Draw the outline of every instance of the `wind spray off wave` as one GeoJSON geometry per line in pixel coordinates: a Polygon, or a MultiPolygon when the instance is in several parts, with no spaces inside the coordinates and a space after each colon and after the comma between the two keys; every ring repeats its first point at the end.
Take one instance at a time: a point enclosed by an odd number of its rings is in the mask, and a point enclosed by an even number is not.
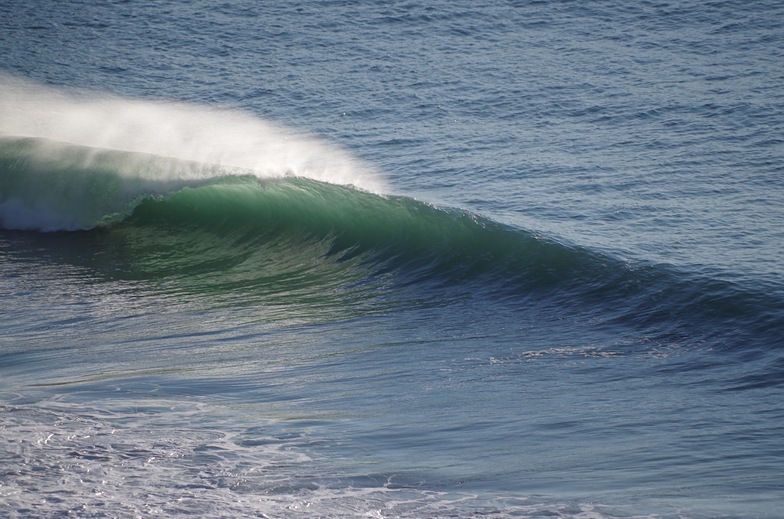
{"type": "Polygon", "coordinates": [[[253,175],[260,178],[295,176],[336,184],[350,185],[363,190],[379,193],[384,190],[384,182],[374,170],[338,147],[312,136],[300,134],[245,113],[172,102],[125,99],[76,90],[54,89],[6,75],[0,75],[0,120],[2,183],[0,187],[0,223],[4,228],[54,231],[90,228],[131,210],[135,200],[148,196],[167,195],[193,183],[229,175],[253,175]],[[74,215],[63,213],[63,204],[73,207],[88,199],[93,210],[74,215]],[[95,191],[96,184],[103,184],[104,191],[95,191]],[[53,196],[55,185],[60,198],[53,196]]]}

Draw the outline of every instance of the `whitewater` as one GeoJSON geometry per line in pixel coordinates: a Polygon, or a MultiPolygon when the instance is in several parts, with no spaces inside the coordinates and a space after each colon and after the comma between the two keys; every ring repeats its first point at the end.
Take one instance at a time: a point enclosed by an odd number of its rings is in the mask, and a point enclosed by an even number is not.
{"type": "Polygon", "coordinates": [[[465,2],[363,4],[219,2],[30,3],[13,0],[0,5],[0,515],[10,517],[682,517],[691,518],[778,517],[783,502],[784,258],[784,97],[781,92],[784,6],[779,2],[742,3],[493,2],[480,6],[465,2]]]}

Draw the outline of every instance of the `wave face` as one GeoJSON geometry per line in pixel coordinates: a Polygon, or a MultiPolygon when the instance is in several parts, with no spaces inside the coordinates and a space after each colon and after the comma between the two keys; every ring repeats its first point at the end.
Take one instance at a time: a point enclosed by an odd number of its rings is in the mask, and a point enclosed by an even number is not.
{"type": "Polygon", "coordinates": [[[501,304],[549,304],[601,316],[602,320],[643,328],[661,336],[687,335],[701,341],[706,333],[721,337],[727,330],[744,329],[763,340],[779,326],[781,302],[773,295],[658,265],[631,265],[592,250],[548,239],[526,230],[502,225],[469,212],[440,208],[404,196],[383,196],[352,187],[292,176],[262,178],[253,171],[135,152],[91,148],[31,137],[0,139],[0,224],[7,230],[65,231],[91,230],[87,237],[100,260],[90,265],[109,279],[176,280],[182,291],[225,295],[240,290],[246,298],[281,297],[290,303],[317,305],[337,314],[362,300],[364,308],[373,309],[369,302],[402,288],[430,299],[435,288],[450,298],[483,297],[501,304]],[[340,301],[327,298],[315,301],[313,293],[342,294],[340,301]]]}

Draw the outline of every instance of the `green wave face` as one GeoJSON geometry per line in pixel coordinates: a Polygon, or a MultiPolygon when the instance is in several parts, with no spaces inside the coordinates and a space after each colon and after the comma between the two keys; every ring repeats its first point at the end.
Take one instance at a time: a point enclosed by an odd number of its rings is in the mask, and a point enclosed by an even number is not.
{"type": "Polygon", "coordinates": [[[382,283],[392,272],[398,286],[437,278],[447,284],[456,282],[472,268],[487,268],[502,255],[510,253],[509,246],[519,247],[522,241],[534,240],[468,214],[441,210],[405,197],[384,197],[341,186],[336,186],[298,178],[262,180],[249,176],[227,176],[199,186],[185,187],[168,197],[150,197],[140,202],[126,219],[104,231],[108,238],[122,241],[130,256],[144,260],[141,272],[148,276],[171,276],[216,275],[222,288],[240,288],[243,283],[252,283],[258,289],[270,289],[280,280],[280,290],[286,291],[295,283],[315,287],[324,281],[335,286],[382,283]]]}
{"type": "Polygon", "coordinates": [[[301,178],[261,179],[251,176],[221,176],[199,186],[185,187],[168,197],[149,197],[143,200],[124,221],[111,227],[110,235],[126,237],[126,242],[134,244],[134,257],[157,258],[145,267],[151,275],[190,275],[198,271],[221,272],[221,276],[251,269],[249,274],[282,270],[290,274],[293,265],[308,265],[311,270],[329,269],[349,275],[352,279],[340,279],[344,283],[393,278],[397,287],[427,283],[456,290],[519,290],[556,285],[568,279],[574,270],[588,271],[596,267],[590,253],[538,239],[524,231],[506,227],[464,211],[442,209],[405,197],[376,195],[344,186],[337,186],[301,178]],[[158,252],[169,248],[172,252],[164,257],[158,252]]]}

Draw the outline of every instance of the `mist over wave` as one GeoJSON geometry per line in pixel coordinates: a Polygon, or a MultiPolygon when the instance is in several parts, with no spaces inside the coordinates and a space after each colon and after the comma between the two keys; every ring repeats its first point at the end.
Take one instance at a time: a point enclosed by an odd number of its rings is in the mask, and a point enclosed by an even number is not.
{"type": "MultiPolygon", "coordinates": [[[[333,144],[313,136],[302,134],[244,112],[177,102],[130,99],[84,90],[49,87],[0,72],[0,135],[43,138],[104,150],[120,150],[183,160],[225,168],[241,168],[261,177],[299,176],[336,184],[350,185],[373,192],[384,192],[385,184],[380,175],[369,166],[333,144]]],[[[160,180],[190,178],[204,176],[204,170],[175,168],[143,173],[148,178],[154,175],[160,180]]],[[[123,176],[140,175],[137,164],[131,162],[118,170],[123,176]]],[[[89,167],[93,156],[84,154],[84,165],[89,167]]],[[[221,174],[212,169],[209,174],[221,174]]]]}

